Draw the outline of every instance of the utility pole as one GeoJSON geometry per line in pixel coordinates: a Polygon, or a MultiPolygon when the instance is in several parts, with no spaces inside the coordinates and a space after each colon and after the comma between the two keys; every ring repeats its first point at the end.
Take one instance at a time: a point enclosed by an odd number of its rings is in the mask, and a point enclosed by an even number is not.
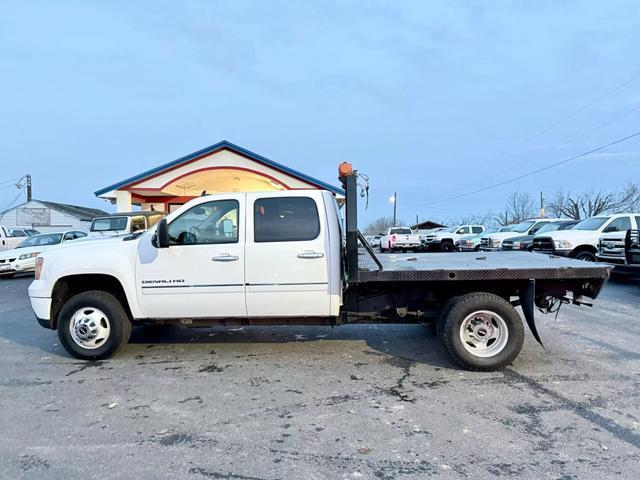
{"type": "Polygon", "coordinates": [[[31,201],[32,199],[32,181],[31,176],[30,174],[26,174],[26,179],[27,197],[27,201],[31,201]]]}
{"type": "Polygon", "coordinates": [[[540,218],[544,218],[545,217],[544,204],[543,192],[541,190],[540,195],[540,218]]]}

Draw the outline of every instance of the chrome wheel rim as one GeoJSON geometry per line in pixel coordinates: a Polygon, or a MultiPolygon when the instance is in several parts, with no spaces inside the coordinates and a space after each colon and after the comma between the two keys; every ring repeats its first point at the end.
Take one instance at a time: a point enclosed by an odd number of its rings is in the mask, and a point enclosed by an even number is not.
{"type": "Polygon", "coordinates": [[[72,340],[81,347],[87,349],[95,349],[103,346],[110,334],[110,325],[109,320],[105,313],[98,309],[93,307],[85,307],[76,311],[73,315],[69,324],[69,330],[72,340]]]}
{"type": "Polygon", "coordinates": [[[469,314],[462,322],[460,328],[460,339],[464,348],[470,353],[475,356],[483,358],[493,357],[501,352],[507,345],[509,334],[507,324],[501,316],[494,312],[486,310],[480,310],[469,314]]]}

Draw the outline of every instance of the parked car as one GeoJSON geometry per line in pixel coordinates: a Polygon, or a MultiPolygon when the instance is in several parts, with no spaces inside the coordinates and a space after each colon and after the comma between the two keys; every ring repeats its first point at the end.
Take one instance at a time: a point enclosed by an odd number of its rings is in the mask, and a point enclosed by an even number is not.
{"type": "Polygon", "coordinates": [[[392,227],[387,230],[387,233],[380,238],[380,252],[391,252],[400,250],[406,252],[407,250],[418,251],[421,246],[420,236],[414,233],[410,227],[392,227]]]}
{"type": "Polygon", "coordinates": [[[533,240],[536,235],[540,235],[548,232],[564,230],[568,230],[574,227],[580,221],[574,220],[558,220],[556,221],[551,221],[543,225],[533,234],[517,236],[508,238],[502,241],[501,250],[505,251],[509,251],[513,250],[518,251],[532,251],[533,247],[533,240]]]}
{"type": "Polygon", "coordinates": [[[87,236],[86,232],[76,231],[66,231],[62,232],[38,234],[25,239],[15,248],[0,254],[0,276],[9,277],[21,272],[29,272],[35,270],[36,258],[40,253],[58,245],[62,243],[82,238],[87,236]]]}
{"type": "Polygon", "coordinates": [[[24,240],[25,238],[39,233],[38,231],[30,228],[16,227],[8,227],[0,226],[0,251],[9,250],[14,248],[24,240]]]}
{"type": "Polygon", "coordinates": [[[506,226],[504,227],[496,228],[492,228],[488,229],[481,233],[472,234],[463,236],[454,244],[456,248],[461,251],[478,251],[480,248],[480,243],[482,236],[493,233],[510,231],[510,227],[506,226]]]}
{"type": "Polygon", "coordinates": [[[91,223],[89,236],[93,237],[102,235],[107,236],[113,236],[133,233],[137,231],[143,231],[153,226],[160,220],[166,216],[165,212],[149,211],[138,211],[136,212],[127,212],[117,213],[107,216],[94,218],[91,223]]]}
{"type": "Polygon", "coordinates": [[[525,235],[533,235],[545,224],[554,220],[555,219],[529,219],[515,225],[510,226],[511,230],[506,232],[498,232],[481,237],[481,245],[480,250],[485,251],[497,251],[501,249],[502,241],[515,236],[514,234],[525,235]]]}
{"type": "Polygon", "coordinates": [[[459,240],[462,237],[471,234],[479,234],[485,231],[484,225],[457,225],[428,235],[426,236],[425,243],[426,248],[430,250],[435,250],[445,252],[452,252],[455,248],[455,242],[459,240]]]}
{"type": "Polygon", "coordinates": [[[367,241],[372,248],[379,248],[380,246],[380,240],[382,236],[380,235],[370,235],[365,237],[367,241]]]}
{"type": "Polygon", "coordinates": [[[607,234],[620,236],[620,231],[623,234],[632,229],[637,229],[640,221],[640,213],[623,213],[612,215],[599,215],[581,221],[570,230],[554,231],[534,237],[533,250],[535,251],[590,261],[597,261],[598,245],[601,237],[609,238],[607,234]]]}

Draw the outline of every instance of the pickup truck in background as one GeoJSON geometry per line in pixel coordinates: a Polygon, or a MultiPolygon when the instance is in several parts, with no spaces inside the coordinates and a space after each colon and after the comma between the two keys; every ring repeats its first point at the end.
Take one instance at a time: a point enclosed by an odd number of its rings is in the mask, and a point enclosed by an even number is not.
{"type": "Polygon", "coordinates": [[[428,250],[432,250],[444,252],[451,252],[455,250],[455,243],[462,237],[471,234],[482,234],[485,230],[484,226],[480,225],[459,225],[457,226],[449,227],[434,233],[427,235],[425,239],[425,245],[428,250]]]}
{"type": "Polygon", "coordinates": [[[501,232],[505,232],[510,231],[510,227],[506,227],[494,228],[496,227],[490,228],[481,233],[475,234],[466,235],[462,236],[459,240],[455,242],[455,246],[457,250],[469,252],[470,251],[480,251],[480,246],[481,238],[486,235],[501,232]]]}
{"type": "Polygon", "coordinates": [[[0,226],[0,251],[9,250],[14,248],[28,237],[39,233],[38,231],[27,227],[26,228],[20,227],[10,227],[0,226]]]}
{"type": "Polygon", "coordinates": [[[526,236],[533,235],[544,225],[549,222],[553,221],[553,219],[528,219],[518,224],[507,226],[511,230],[485,235],[481,238],[481,245],[480,250],[485,251],[500,251],[502,246],[502,242],[508,238],[519,236],[526,236]]]}
{"type": "Polygon", "coordinates": [[[139,211],[135,212],[131,212],[115,213],[111,215],[102,217],[97,217],[92,220],[89,231],[89,237],[94,238],[100,236],[111,236],[124,235],[146,230],[153,226],[166,215],[164,212],[152,211],[139,211]]]}
{"type": "Polygon", "coordinates": [[[516,358],[524,343],[524,323],[515,307],[520,305],[525,321],[536,340],[541,341],[536,327],[534,311],[553,312],[563,303],[584,304],[583,297],[596,298],[609,275],[610,267],[558,257],[509,253],[481,255],[472,253],[420,255],[385,255],[378,258],[358,230],[358,173],[348,164],[340,164],[339,177],[345,190],[345,238],[342,234],[340,209],[332,192],[319,190],[295,190],[214,194],[193,199],[157,223],[154,228],[123,237],[115,237],[96,242],[77,242],[48,251],[37,257],[35,279],[29,287],[30,303],[41,326],[56,330],[63,347],[76,358],[91,360],[109,358],[128,342],[133,324],[180,324],[190,326],[227,325],[336,325],[356,323],[421,323],[435,320],[438,334],[451,358],[459,365],[472,370],[491,371],[504,368],[516,358]]]}
{"type": "Polygon", "coordinates": [[[622,213],[611,215],[600,215],[583,220],[569,230],[550,232],[535,237],[533,243],[533,251],[553,254],[593,262],[597,261],[598,246],[601,238],[610,238],[623,237],[628,230],[639,228],[640,214],[634,213],[622,213]]]}
{"type": "MultiPolygon", "coordinates": [[[[640,230],[629,230],[614,235],[608,234],[601,237],[598,244],[598,252],[596,255],[596,262],[611,264],[614,267],[612,273],[618,275],[634,277],[636,279],[640,279],[640,230]]],[[[640,223],[638,218],[636,223],[640,223]]]]}
{"type": "Polygon", "coordinates": [[[399,251],[406,252],[410,250],[414,252],[418,251],[421,247],[421,243],[419,234],[414,233],[410,227],[392,227],[386,230],[388,231],[380,238],[380,252],[390,252],[399,251]]]}
{"type": "Polygon", "coordinates": [[[522,251],[531,252],[533,249],[533,240],[535,236],[554,231],[569,230],[575,226],[580,221],[574,220],[567,220],[557,219],[549,222],[543,225],[536,231],[530,234],[510,237],[502,241],[501,250],[506,251],[522,251]]]}

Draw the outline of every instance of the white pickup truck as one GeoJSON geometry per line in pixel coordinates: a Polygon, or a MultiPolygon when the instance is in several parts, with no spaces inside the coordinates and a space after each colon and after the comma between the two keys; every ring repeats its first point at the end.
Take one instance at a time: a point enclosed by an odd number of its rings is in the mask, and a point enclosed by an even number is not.
{"type": "Polygon", "coordinates": [[[421,242],[420,235],[413,232],[411,228],[407,227],[390,227],[380,239],[380,252],[390,252],[399,251],[406,252],[410,250],[415,252],[419,250],[421,246],[421,242]]]}
{"type": "Polygon", "coordinates": [[[0,226],[0,251],[9,250],[14,248],[28,237],[40,233],[32,228],[10,227],[0,226]]]}
{"type": "Polygon", "coordinates": [[[484,225],[459,225],[457,226],[449,227],[433,233],[426,236],[425,241],[426,248],[444,252],[451,252],[455,250],[455,243],[465,235],[474,234],[479,234],[485,231],[484,225]]]}
{"type": "Polygon", "coordinates": [[[344,238],[341,229],[340,212],[332,192],[316,190],[300,190],[217,194],[193,199],[146,231],[94,242],[75,242],[46,252],[36,258],[35,279],[29,288],[30,303],[41,326],[57,330],[62,345],[73,356],[83,359],[108,359],[127,342],[133,325],[174,323],[195,326],[220,325],[337,325],[349,323],[417,323],[437,319],[437,329],[447,351],[458,364],[468,369],[488,371],[503,368],[516,358],[524,342],[524,324],[515,307],[519,305],[535,338],[540,340],[533,317],[536,306],[543,311],[553,311],[561,300],[581,304],[583,296],[595,298],[608,277],[610,267],[562,258],[512,253],[478,255],[474,253],[436,254],[422,257],[395,255],[377,257],[357,228],[358,176],[348,163],[340,165],[340,178],[345,188],[346,213],[344,238]]]}
{"type": "Polygon", "coordinates": [[[598,245],[601,238],[605,239],[619,236],[623,238],[627,231],[640,228],[640,213],[618,213],[620,214],[594,216],[581,221],[569,230],[552,231],[533,238],[533,251],[548,253],[592,262],[597,261],[598,245]]]}

